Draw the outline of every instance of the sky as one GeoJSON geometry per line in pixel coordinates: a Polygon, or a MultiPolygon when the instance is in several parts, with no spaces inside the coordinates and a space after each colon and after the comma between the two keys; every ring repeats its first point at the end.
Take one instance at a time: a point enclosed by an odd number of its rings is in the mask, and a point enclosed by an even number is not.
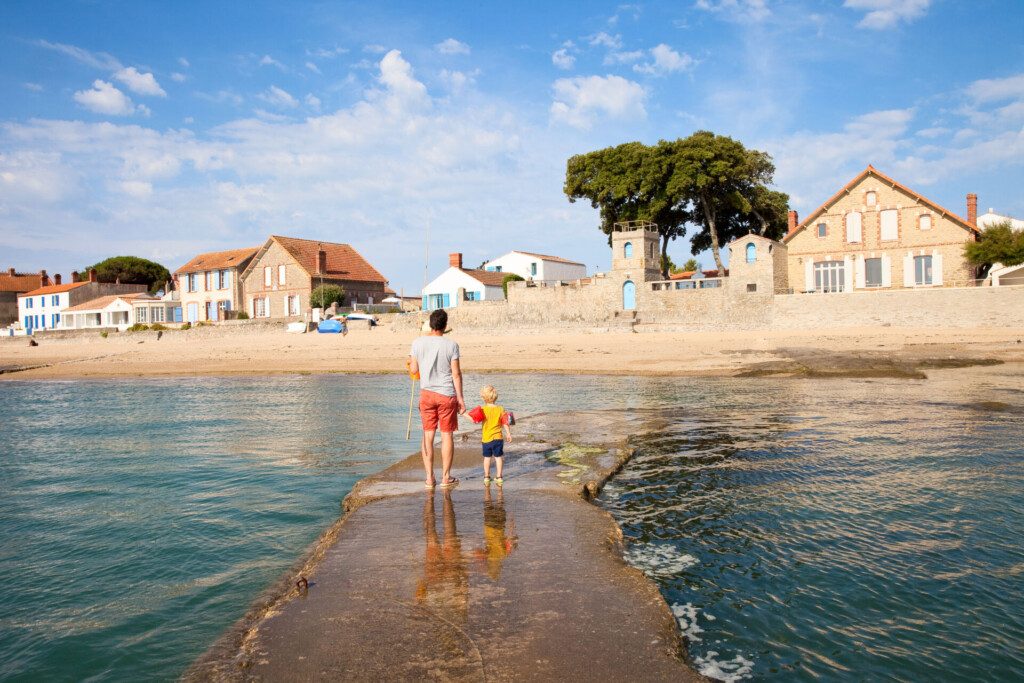
{"type": "MultiPolygon", "coordinates": [[[[156,260],[173,271],[199,252],[261,245],[270,233],[351,244],[388,278],[395,289],[412,295],[447,266],[449,252],[463,251],[468,268],[513,249],[558,255],[604,271],[611,260],[596,211],[585,202],[570,203],[561,190],[568,157],[634,140],[650,144],[708,129],[770,153],[776,164],[775,187],[789,194],[792,207],[805,216],[869,164],[962,216],[967,192],[977,192],[980,208],[1024,218],[1024,3],[1019,0],[690,0],[672,3],[560,2],[366,3],[8,0],[0,4],[0,267],[66,273],[112,255],[130,254],[156,260]]],[[[673,241],[668,252],[678,264],[690,256],[688,239],[673,241]]]]}

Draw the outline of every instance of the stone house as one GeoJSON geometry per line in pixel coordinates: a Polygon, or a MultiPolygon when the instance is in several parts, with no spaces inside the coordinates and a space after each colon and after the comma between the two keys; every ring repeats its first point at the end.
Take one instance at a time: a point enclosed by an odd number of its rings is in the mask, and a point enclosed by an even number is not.
{"type": "Polygon", "coordinates": [[[514,250],[502,256],[487,262],[483,266],[481,270],[516,274],[526,279],[531,279],[541,281],[553,281],[557,280],[566,281],[575,280],[586,277],[586,265],[560,257],[514,250]]]}
{"type": "Polygon", "coordinates": [[[967,219],[962,218],[869,166],[800,223],[795,211],[790,211],[789,230],[783,241],[788,247],[788,279],[794,290],[806,292],[850,292],[864,290],[974,285],[975,271],[964,259],[963,249],[966,242],[976,239],[977,197],[973,194],[967,194],[967,219]]]}
{"type": "Polygon", "coordinates": [[[509,273],[498,270],[468,269],[463,268],[463,253],[451,253],[449,257],[449,268],[436,277],[422,289],[422,310],[427,311],[456,306],[465,301],[487,301],[504,300],[503,279],[509,273]]]}
{"type": "Polygon", "coordinates": [[[125,294],[145,293],[147,289],[145,284],[99,283],[94,268],[88,274],[88,279],[82,280],[77,272],[71,272],[71,283],[62,283],[59,275],[54,275],[54,282],[28,292],[18,297],[18,319],[22,327],[30,334],[35,330],[64,329],[63,313],[69,308],[102,296],[125,294]]]}
{"type": "MultiPolygon", "coordinates": [[[[38,273],[19,273],[12,267],[5,273],[0,273],[0,326],[7,325],[18,320],[18,296],[47,285],[51,284],[45,270],[38,273]]],[[[56,278],[59,284],[59,274],[56,278]]]]}
{"type": "Polygon", "coordinates": [[[379,304],[387,295],[387,280],[364,258],[348,244],[326,242],[279,236],[271,236],[257,252],[240,276],[245,304],[250,316],[256,318],[294,318],[303,316],[310,307],[310,296],[313,289],[323,284],[338,285],[345,289],[345,305],[358,303],[379,304]]]}
{"type": "Polygon", "coordinates": [[[185,322],[194,323],[201,321],[215,321],[228,319],[236,311],[245,309],[240,275],[258,251],[258,247],[204,253],[199,254],[174,272],[185,322]]]}

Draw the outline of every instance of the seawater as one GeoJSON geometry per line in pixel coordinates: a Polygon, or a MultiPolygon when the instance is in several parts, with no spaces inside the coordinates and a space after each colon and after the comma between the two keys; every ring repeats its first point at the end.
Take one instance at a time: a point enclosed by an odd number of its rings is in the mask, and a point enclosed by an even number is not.
{"type": "MultiPolygon", "coordinates": [[[[485,380],[498,386],[504,403],[521,415],[569,409],[641,410],[650,415],[658,428],[631,438],[638,455],[598,501],[616,516],[629,542],[626,558],[652,576],[673,608],[698,667],[719,677],[841,680],[1012,679],[1024,668],[1024,551],[1024,395],[1020,376],[960,373],[926,381],[673,379],[510,375],[466,378],[471,398],[485,380]]],[[[334,376],[3,383],[0,397],[0,680],[171,680],[178,676],[338,516],[340,501],[359,478],[379,470],[413,451],[404,436],[410,386],[402,376],[334,376]]]]}

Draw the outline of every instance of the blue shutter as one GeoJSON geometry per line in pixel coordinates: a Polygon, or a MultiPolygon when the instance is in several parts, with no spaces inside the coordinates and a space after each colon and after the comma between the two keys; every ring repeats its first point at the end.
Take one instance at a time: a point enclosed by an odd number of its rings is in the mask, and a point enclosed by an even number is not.
{"type": "Polygon", "coordinates": [[[449,293],[444,293],[443,296],[443,300],[442,307],[444,308],[448,308],[450,304],[450,297],[449,293]]]}
{"type": "Polygon", "coordinates": [[[427,295],[423,295],[422,300],[423,298],[422,309],[424,311],[428,310],[428,297],[427,295]]]}

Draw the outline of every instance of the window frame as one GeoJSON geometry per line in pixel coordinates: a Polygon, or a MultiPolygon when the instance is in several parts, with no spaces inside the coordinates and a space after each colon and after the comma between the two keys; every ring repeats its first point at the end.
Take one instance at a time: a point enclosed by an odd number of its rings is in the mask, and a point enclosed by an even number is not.
{"type": "Polygon", "coordinates": [[[930,213],[923,213],[918,215],[918,229],[922,231],[930,231],[934,224],[934,219],[930,213]],[[927,221],[928,227],[924,227],[925,222],[927,221]]]}
{"type": "Polygon", "coordinates": [[[879,257],[864,258],[864,284],[865,288],[875,288],[884,286],[883,267],[883,259],[879,257]],[[870,276],[870,272],[869,265],[873,262],[877,262],[877,283],[872,283],[870,276]]]}
{"type": "Polygon", "coordinates": [[[820,239],[828,237],[828,226],[826,222],[821,222],[817,224],[817,237],[820,239]]]}
{"type": "Polygon", "coordinates": [[[821,293],[840,293],[845,291],[845,261],[841,260],[826,261],[814,262],[812,269],[814,276],[814,291],[821,293]],[[827,286],[824,285],[827,278],[827,286]]]}
{"type": "Polygon", "coordinates": [[[929,254],[917,255],[913,256],[914,266],[914,278],[915,286],[930,286],[934,285],[933,255],[929,254]]]}
{"type": "Polygon", "coordinates": [[[628,241],[623,244],[623,257],[628,259],[633,257],[633,247],[632,242],[628,241]]]}
{"type": "Polygon", "coordinates": [[[756,256],[756,245],[752,242],[748,242],[745,247],[745,257],[746,263],[755,263],[757,259],[756,256]]]}

